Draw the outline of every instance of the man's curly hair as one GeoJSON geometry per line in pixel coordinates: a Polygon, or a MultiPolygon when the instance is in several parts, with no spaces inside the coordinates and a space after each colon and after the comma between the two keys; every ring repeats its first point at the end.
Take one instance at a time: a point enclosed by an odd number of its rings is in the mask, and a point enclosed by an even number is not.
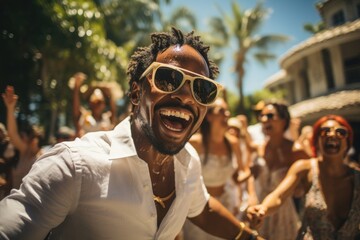
{"type": "Polygon", "coordinates": [[[218,75],[219,71],[218,67],[213,61],[208,58],[208,52],[210,47],[205,45],[200,39],[200,36],[195,36],[193,31],[185,35],[181,30],[172,27],[171,31],[170,33],[166,32],[156,33],[151,34],[151,39],[152,43],[147,47],[139,47],[131,57],[127,71],[127,74],[129,79],[129,83],[130,89],[133,82],[140,82],[140,77],[143,72],[149,67],[151,63],[155,61],[157,56],[159,52],[162,52],[171,46],[178,45],[188,45],[192,47],[198,51],[202,55],[206,62],[209,68],[210,78],[213,79],[218,75]]]}

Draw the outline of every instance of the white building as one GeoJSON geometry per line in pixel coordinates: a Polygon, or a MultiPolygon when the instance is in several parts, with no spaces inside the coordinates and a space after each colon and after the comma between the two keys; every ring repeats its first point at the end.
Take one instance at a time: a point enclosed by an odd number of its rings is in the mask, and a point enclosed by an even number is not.
{"type": "Polygon", "coordinates": [[[308,124],[313,124],[318,118],[327,114],[337,114],[343,116],[350,122],[354,129],[355,135],[354,143],[357,150],[357,156],[359,156],[360,150],[360,0],[328,0],[324,1],[320,1],[316,6],[325,24],[326,29],[314,35],[308,39],[288,50],[283,56],[280,61],[281,70],[269,78],[266,82],[264,87],[271,90],[284,89],[287,91],[286,100],[291,104],[290,109],[292,116],[301,118],[303,125],[308,124]]]}

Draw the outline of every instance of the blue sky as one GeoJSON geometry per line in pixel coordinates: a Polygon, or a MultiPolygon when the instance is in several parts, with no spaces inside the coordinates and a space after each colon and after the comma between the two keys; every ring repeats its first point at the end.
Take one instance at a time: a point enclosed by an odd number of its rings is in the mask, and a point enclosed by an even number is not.
{"type": "MultiPolygon", "coordinates": [[[[272,11],[264,23],[262,28],[258,34],[280,34],[289,36],[290,40],[286,43],[274,47],[271,51],[277,56],[277,60],[272,61],[263,66],[251,59],[245,67],[246,71],[244,82],[244,93],[247,95],[263,88],[265,81],[271,76],[280,70],[279,60],[289,49],[312,36],[302,28],[305,23],[318,23],[321,19],[315,5],[320,0],[264,0],[264,6],[272,11]]],[[[199,31],[207,32],[208,23],[208,19],[213,16],[219,16],[221,15],[217,7],[218,5],[225,12],[231,14],[231,5],[232,1],[228,0],[172,0],[170,9],[180,6],[187,6],[197,18],[199,31]]],[[[231,90],[236,88],[236,75],[231,72],[234,64],[233,57],[233,52],[237,49],[229,45],[226,51],[227,57],[220,67],[221,72],[217,80],[231,90]]],[[[256,0],[236,0],[242,9],[247,9],[252,8],[256,5],[256,0]]]]}

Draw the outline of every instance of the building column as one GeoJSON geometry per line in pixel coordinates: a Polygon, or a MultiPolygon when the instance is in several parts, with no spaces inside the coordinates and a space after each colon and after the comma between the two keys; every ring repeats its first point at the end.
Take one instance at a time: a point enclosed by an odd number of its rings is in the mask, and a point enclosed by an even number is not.
{"type": "Polygon", "coordinates": [[[343,57],[339,45],[337,45],[329,48],[329,49],[331,56],[331,61],[333,72],[335,84],[336,89],[345,85],[345,77],[343,63],[343,57]]]}

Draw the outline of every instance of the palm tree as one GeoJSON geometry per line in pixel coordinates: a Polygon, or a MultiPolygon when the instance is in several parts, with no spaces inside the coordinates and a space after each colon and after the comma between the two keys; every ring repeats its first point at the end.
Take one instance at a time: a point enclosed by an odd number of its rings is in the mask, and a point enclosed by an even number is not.
{"type": "Polygon", "coordinates": [[[160,11],[159,14],[159,23],[160,27],[156,30],[161,31],[169,31],[169,29],[173,26],[177,27],[186,32],[188,32],[192,30],[197,28],[197,23],[195,15],[191,12],[191,10],[186,7],[179,7],[175,9],[169,14],[164,14],[164,11],[160,11]]]}
{"type": "Polygon", "coordinates": [[[277,43],[283,43],[289,40],[288,36],[275,34],[258,35],[259,29],[269,12],[268,9],[264,9],[262,2],[258,2],[253,9],[242,10],[238,4],[234,1],[232,4],[232,17],[222,13],[227,31],[229,36],[228,40],[235,39],[237,44],[237,49],[235,52],[235,70],[238,76],[237,81],[239,90],[240,100],[238,109],[238,113],[244,113],[244,105],[243,84],[245,73],[244,66],[248,59],[249,52],[254,49],[256,51],[253,56],[258,62],[264,65],[268,60],[272,60],[277,57],[269,51],[269,47],[277,43]]]}
{"type": "Polygon", "coordinates": [[[148,43],[148,33],[153,30],[154,22],[159,15],[160,7],[158,3],[160,1],[148,0],[114,0],[110,1],[94,0],[98,2],[99,9],[104,16],[105,24],[105,29],[107,38],[112,40],[116,45],[124,47],[131,56],[136,47],[144,45],[148,43]]]}
{"type": "Polygon", "coordinates": [[[304,30],[310,33],[315,34],[325,29],[325,25],[324,22],[320,22],[315,24],[308,23],[304,24],[304,30]]]}
{"type": "Polygon", "coordinates": [[[219,66],[224,59],[225,57],[225,53],[221,50],[228,45],[229,39],[229,35],[227,32],[226,27],[222,18],[214,17],[210,18],[208,25],[209,27],[209,32],[201,34],[205,42],[211,46],[211,50],[209,53],[214,62],[219,66]]]}

